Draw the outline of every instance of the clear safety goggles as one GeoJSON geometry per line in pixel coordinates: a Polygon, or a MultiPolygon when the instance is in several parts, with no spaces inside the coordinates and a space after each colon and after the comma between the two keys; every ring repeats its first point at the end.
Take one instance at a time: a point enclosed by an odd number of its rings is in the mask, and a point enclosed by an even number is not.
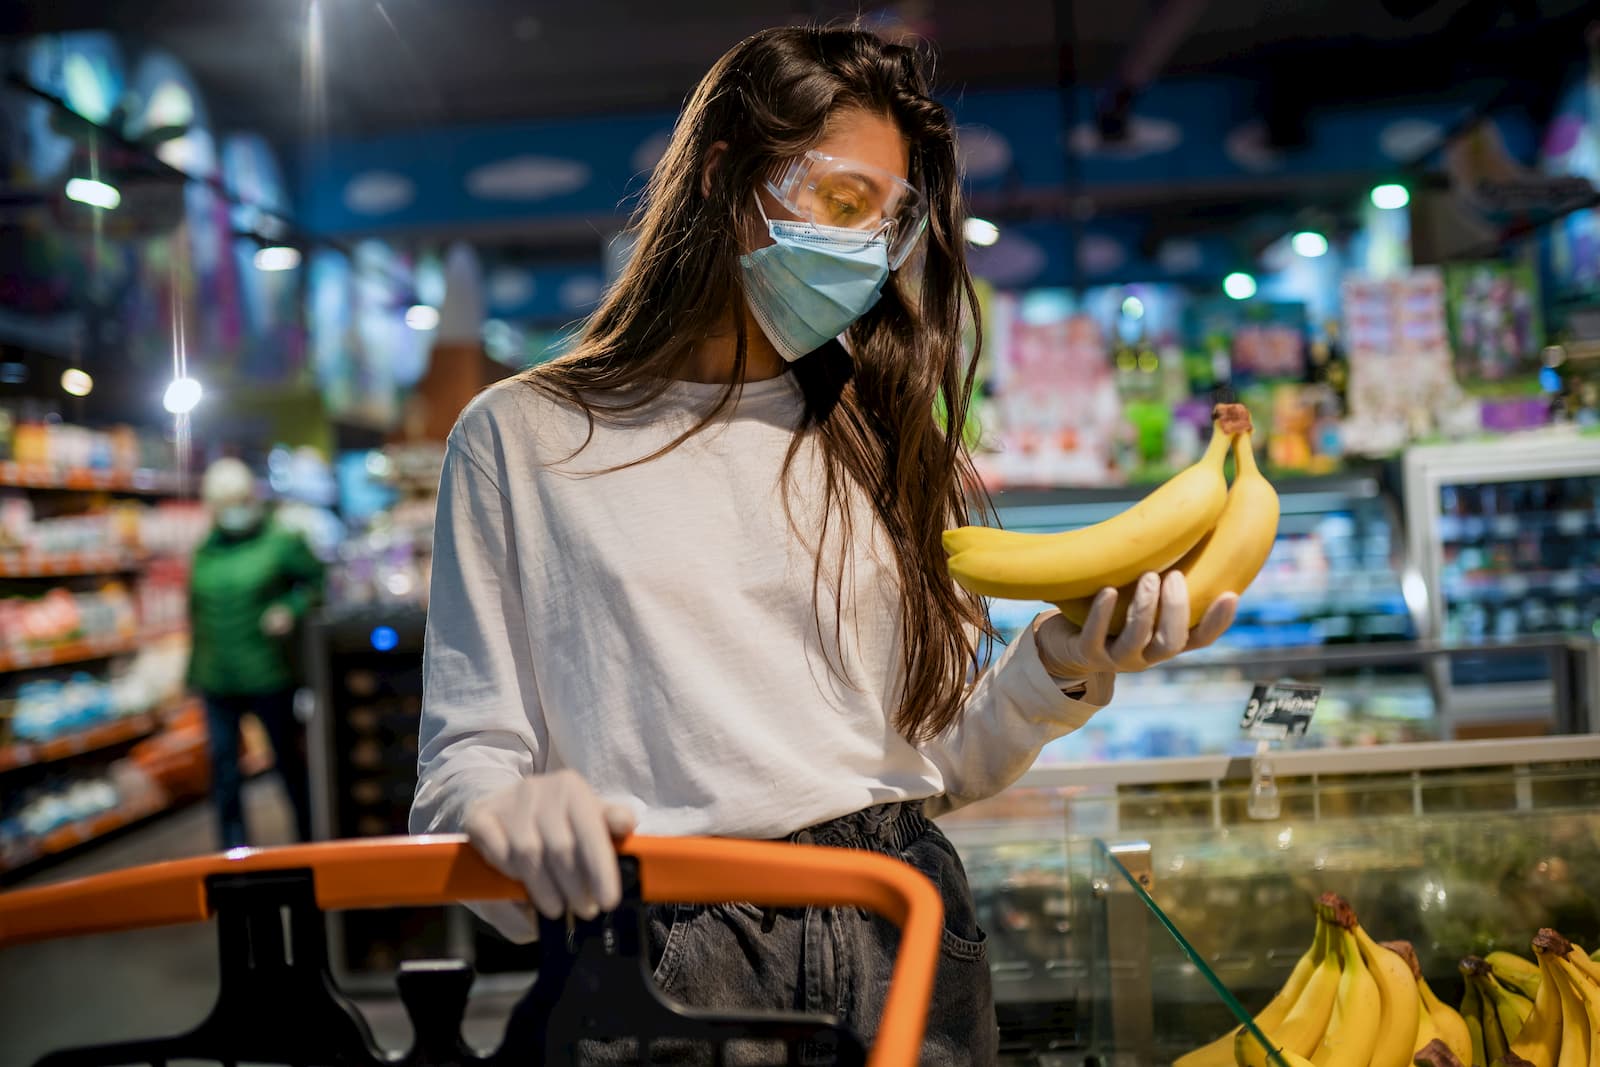
{"type": "Polygon", "coordinates": [[[775,177],[765,183],[769,194],[798,218],[820,227],[860,232],[863,247],[879,237],[887,237],[889,268],[896,269],[906,260],[927,226],[927,210],[922,196],[914,186],[891,171],[810,150],[782,167],[775,177]]]}

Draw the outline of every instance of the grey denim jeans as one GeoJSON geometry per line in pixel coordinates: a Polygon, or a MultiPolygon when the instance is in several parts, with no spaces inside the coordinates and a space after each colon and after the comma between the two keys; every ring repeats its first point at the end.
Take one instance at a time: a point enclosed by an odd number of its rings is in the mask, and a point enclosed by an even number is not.
{"type": "MultiPolygon", "coordinates": [[[[900,937],[892,922],[856,908],[764,909],[739,905],[653,907],[649,916],[650,949],[656,983],[668,996],[694,1007],[715,1010],[770,1009],[833,1014],[870,1045],[879,1022],[900,937]]],[[[984,933],[978,926],[973,898],[961,861],[947,838],[923,813],[919,802],[876,806],[790,835],[791,842],[870,850],[904,861],[927,876],[940,891],[946,913],[937,973],[920,1063],[926,1067],[990,1067],[998,1062],[998,1032],[984,933]]],[[[639,1062],[632,1042],[588,1046],[580,1061],[595,1065],[639,1062]]],[[[736,1043],[727,1050],[728,1065],[747,1065],[788,1062],[771,1048],[745,1048],[736,1043]]],[[[652,1063],[710,1062],[703,1050],[656,1050],[652,1063]]],[[[824,1051],[802,1050],[802,1063],[829,1062],[824,1051]]]]}

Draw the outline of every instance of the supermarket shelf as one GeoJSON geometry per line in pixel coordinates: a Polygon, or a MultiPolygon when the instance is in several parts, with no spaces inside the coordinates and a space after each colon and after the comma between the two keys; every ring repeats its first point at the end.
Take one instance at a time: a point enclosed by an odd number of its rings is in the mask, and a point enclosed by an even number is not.
{"type": "Polygon", "coordinates": [[[53,648],[0,654],[0,674],[30,669],[77,664],[134,652],[142,642],[140,638],[102,638],[66,643],[53,648]]]}
{"type": "Polygon", "coordinates": [[[179,495],[182,490],[176,473],[150,470],[120,472],[86,469],[59,469],[41,466],[21,465],[14,462],[0,462],[0,487],[32,489],[79,491],[97,491],[152,495],[179,495]]]}
{"type": "MultiPolygon", "coordinates": [[[[160,815],[208,799],[203,795],[186,795],[175,798],[158,797],[141,804],[127,806],[57,828],[29,845],[12,851],[0,864],[0,884],[19,876],[24,868],[34,868],[57,856],[160,815]]],[[[241,761],[241,770],[246,778],[254,778],[272,768],[272,759],[269,753],[246,754],[241,761]]]]}
{"type": "Polygon", "coordinates": [[[103,551],[41,554],[26,552],[0,552],[0,578],[43,578],[114,574],[134,571],[143,568],[146,558],[122,552],[103,551]]]}
{"type": "Polygon", "coordinates": [[[13,852],[7,863],[0,863],[0,875],[4,875],[103,837],[176,806],[172,801],[161,798],[113,810],[57,828],[25,847],[13,852]]]}
{"type": "Polygon", "coordinates": [[[145,632],[133,638],[105,638],[67,643],[54,648],[10,653],[0,653],[0,674],[88,662],[128,654],[155,640],[187,633],[187,627],[180,626],[145,632]]]}
{"type": "Polygon", "coordinates": [[[0,747],[0,773],[57,761],[85,753],[140,739],[154,732],[161,725],[157,713],[148,712],[110,722],[73,734],[38,743],[18,742],[0,747]]]}

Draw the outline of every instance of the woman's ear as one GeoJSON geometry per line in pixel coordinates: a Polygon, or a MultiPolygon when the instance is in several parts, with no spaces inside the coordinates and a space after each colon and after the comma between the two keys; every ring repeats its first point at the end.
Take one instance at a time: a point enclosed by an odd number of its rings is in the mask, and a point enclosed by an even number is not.
{"type": "Polygon", "coordinates": [[[719,166],[728,148],[727,141],[716,141],[708,149],[702,171],[701,189],[703,198],[710,198],[712,175],[719,166]]]}

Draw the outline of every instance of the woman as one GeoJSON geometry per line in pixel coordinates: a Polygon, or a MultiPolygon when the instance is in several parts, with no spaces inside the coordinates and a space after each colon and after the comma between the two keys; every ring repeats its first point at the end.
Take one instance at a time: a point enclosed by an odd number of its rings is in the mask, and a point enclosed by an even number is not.
{"type": "MultiPolygon", "coordinates": [[[[964,423],[974,374],[959,337],[977,305],[961,247],[963,214],[950,116],[930,95],[918,54],[859,31],[786,28],[755,34],[717,61],[691,98],[648,188],[632,260],[569,356],[483,394],[452,433],[442,481],[431,596],[415,831],[464,831],[491,864],[523,882],[539,912],[591,916],[619,901],[612,834],[707,834],[845,845],[889,853],[925,871],[944,894],[947,926],[923,1063],[994,1063],[997,1034],[982,935],[958,857],[928,817],[1002,790],[1028,767],[1044,743],[1078,727],[1109,700],[1115,671],[1139,669],[1215,638],[1232,620],[1233,598],[1223,600],[1191,635],[1183,579],[1145,578],[1124,635],[1108,645],[1109,590],[1081,632],[1050,612],[975,681],[969,679],[987,623],[982,603],[948,580],[940,533],[965,520],[971,458],[950,426],[964,423]]],[[[849,908],[773,913],[719,907],[658,909],[651,923],[657,983],[691,1005],[828,1011],[868,1037],[876,1026],[894,945],[893,931],[849,908]]],[[[533,936],[527,908],[485,906],[481,913],[514,938],[533,936]]]]}

